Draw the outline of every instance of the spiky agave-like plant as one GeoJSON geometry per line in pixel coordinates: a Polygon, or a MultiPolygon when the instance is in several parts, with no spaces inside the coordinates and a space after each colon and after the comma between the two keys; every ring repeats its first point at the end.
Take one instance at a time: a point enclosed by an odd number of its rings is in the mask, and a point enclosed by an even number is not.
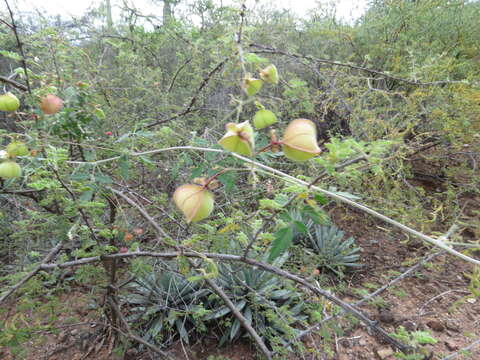
{"type": "Polygon", "coordinates": [[[308,244],[315,252],[314,257],[318,268],[327,268],[339,275],[343,275],[342,270],[349,267],[359,267],[362,265],[358,263],[360,248],[355,245],[355,241],[353,237],[344,240],[345,233],[333,225],[315,225],[309,234],[308,239],[308,244]]]}
{"type": "MultiPolygon", "coordinates": [[[[233,301],[236,307],[255,330],[272,344],[276,342],[285,343],[287,338],[291,336],[297,331],[290,325],[307,318],[302,312],[303,306],[299,293],[284,280],[275,275],[257,268],[243,266],[236,264],[220,264],[219,269],[219,276],[216,280],[218,284],[233,301]]],[[[218,298],[214,298],[210,303],[211,313],[204,318],[204,320],[212,320],[217,319],[224,330],[224,334],[220,340],[220,344],[238,339],[244,332],[239,321],[232,314],[230,309],[218,298]]],[[[276,260],[274,265],[279,266],[286,260],[286,256],[276,260]]]]}
{"type": "Polygon", "coordinates": [[[189,335],[192,329],[197,328],[201,325],[200,315],[204,312],[202,304],[210,293],[208,289],[199,287],[197,283],[192,283],[178,273],[171,271],[163,271],[158,273],[152,272],[136,279],[128,288],[129,293],[121,298],[129,307],[131,315],[126,319],[141,331],[144,340],[159,344],[171,342],[178,334],[184,342],[189,343],[189,335]]]}

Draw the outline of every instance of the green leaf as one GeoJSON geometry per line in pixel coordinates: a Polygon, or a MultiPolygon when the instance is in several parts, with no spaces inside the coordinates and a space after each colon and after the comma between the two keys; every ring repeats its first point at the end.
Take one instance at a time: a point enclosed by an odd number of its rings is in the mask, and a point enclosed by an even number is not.
{"type": "Polygon", "coordinates": [[[298,232],[302,234],[306,234],[308,233],[308,229],[306,225],[303,223],[299,221],[293,221],[293,224],[298,232]]]}
{"type": "Polygon", "coordinates": [[[94,190],[90,189],[90,190],[85,191],[80,195],[79,199],[82,201],[90,201],[94,193],[94,190]]]}
{"type": "Polygon", "coordinates": [[[0,54],[7,58],[17,61],[21,61],[22,60],[22,56],[19,55],[19,54],[5,50],[0,50],[0,54]]]}
{"type": "Polygon", "coordinates": [[[247,63],[251,63],[256,64],[265,63],[269,61],[268,59],[261,57],[260,58],[257,54],[251,53],[247,53],[244,57],[244,58],[247,63]]]}
{"type": "Polygon", "coordinates": [[[124,155],[121,156],[118,162],[120,173],[120,174],[124,180],[128,180],[129,178],[129,163],[128,156],[124,154],[124,155]]]}
{"type": "Polygon", "coordinates": [[[232,173],[225,173],[219,176],[218,175],[218,179],[224,186],[224,188],[225,192],[229,193],[233,191],[235,187],[236,179],[237,177],[232,173]]]}
{"type": "Polygon", "coordinates": [[[230,334],[230,341],[232,341],[238,333],[240,329],[240,323],[238,319],[236,318],[231,329],[230,334]]]}
{"type": "Polygon", "coordinates": [[[322,205],[326,205],[328,203],[328,199],[325,196],[320,194],[316,194],[314,197],[315,201],[322,205]]]}
{"type": "Polygon", "coordinates": [[[90,174],[88,173],[76,172],[78,173],[75,173],[70,176],[70,180],[75,181],[81,181],[90,179],[90,174]]]}
{"type": "Polygon", "coordinates": [[[275,239],[272,245],[269,256],[268,261],[271,262],[277,258],[283,253],[292,245],[293,235],[293,227],[286,227],[281,229],[275,233],[275,239]]]}
{"type": "Polygon", "coordinates": [[[112,184],[113,182],[113,180],[109,176],[102,174],[97,174],[95,175],[95,179],[98,183],[105,184],[112,184]]]}
{"type": "Polygon", "coordinates": [[[105,114],[102,109],[98,108],[97,107],[94,111],[94,112],[97,117],[98,118],[102,120],[105,119],[105,114]]]}

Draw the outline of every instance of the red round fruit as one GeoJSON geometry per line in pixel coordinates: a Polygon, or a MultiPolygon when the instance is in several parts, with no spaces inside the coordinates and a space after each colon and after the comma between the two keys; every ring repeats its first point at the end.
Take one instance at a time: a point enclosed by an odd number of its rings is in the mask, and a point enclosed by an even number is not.
{"type": "Polygon", "coordinates": [[[40,106],[40,108],[44,113],[49,115],[52,114],[58,113],[61,109],[63,105],[63,100],[56,96],[57,95],[49,94],[41,99],[40,106]]]}

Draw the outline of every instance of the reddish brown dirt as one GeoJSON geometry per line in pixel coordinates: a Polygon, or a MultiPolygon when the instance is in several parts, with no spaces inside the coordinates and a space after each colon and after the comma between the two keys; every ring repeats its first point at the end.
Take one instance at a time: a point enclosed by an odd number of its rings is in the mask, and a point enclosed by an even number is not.
{"type": "MultiPolygon", "coordinates": [[[[438,340],[438,344],[426,346],[431,355],[431,359],[439,359],[468,345],[480,338],[480,299],[471,299],[453,307],[454,303],[468,294],[469,279],[464,275],[471,273],[473,269],[469,264],[450,256],[442,255],[416,272],[415,276],[404,279],[395,287],[384,292],[372,302],[361,308],[390,333],[402,325],[409,330],[428,330],[438,340]]],[[[331,215],[335,222],[350,235],[354,236],[362,250],[363,269],[348,274],[346,287],[338,295],[348,302],[359,301],[358,289],[364,289],[370,292],[386,283],[428,254],[429,250],[423,243],[416,240],[404,241],[404,236],[361,214],[339,207],[332,210],[331,215]]],[[[94,327],[89,321],[99,321],[99,314],[87,310],[88,296],[80,291],[61,295],[61,303],[65,305],[55,324],[59,329],[57,334],[43,333],[40,341],[30,342],[26,345],[29,349],[27,359],[58,360],[105,359],[149,359],[156,358],[146,354],[138,354],[130,350],[124,357],[112,354],[113,346],[108,337],[99,335],[98,327],[94,327]],[[69,312],[87,324],[76,326],[66,326],[69,312]]],[[[361,360],[380,359],[379,354],[387,354],[391,352],[388,344],[381,343],[361,325],[353,325],[345,319],[337,322],[347,329],[344,334],[326,344],[319,334],[304,339],[307,347],[322,352],[322,346],[327,346],[331,353],[292,355],[287,359],[318,359],[361,360]]],[[[178,342],[170,349],[173,359],[203,360],[213,355],[233,360],[261,359],[251,344],[239,343],[218,349],[215,343],[207,340],[185,348],[178,342]]],[[[480,359],[480,345],[470,351],[470,356],[460,355],[454,359],[480,359]]],[[[0,359],[10,360],[14,359],[7,350],[0,348],[0,359]]],[[[0,321],[16,313],[13,306],[8,312],[0,315],[0,321]]],[[[394,360],[394,356],[388,355],[383,360],[394,360]]],[[[34,319],[36,314],[25,314],[34,319]]]]}

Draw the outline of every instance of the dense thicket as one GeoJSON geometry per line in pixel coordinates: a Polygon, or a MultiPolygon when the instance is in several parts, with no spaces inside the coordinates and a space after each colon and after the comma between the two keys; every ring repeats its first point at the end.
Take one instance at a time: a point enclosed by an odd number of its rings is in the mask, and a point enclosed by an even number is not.
{"type": "MultiPolygon", "coordinates": [[[[325,188],[369,206],[390,217],[430,235],[440,235],[457,223],[463,243],[480,238],[479,207],[472,204],[479,201],[480,95],[480,2],[460,0],[372,0],[364,15],[351,24],[332,17],[330,8],[318,8],[305,18],[267,4],[252,9],[218,5],[210,0],[169,2],[161,18],[123,4],[120,16],[110,23],[106,4],[77,19],[52,18],[31,13],[12,12],[2,9],[0,14],[1,82],[23,103],[17,113],[1,113],[0,137],[4,147],[16,137],[27,143],[31,154],[17,159],[23,170],[21,178],[0,180],[0,278],[5,294],[60,243],[54,262],[58,263],[114,253],[143,250],[213,252],[241,255],[247,246],[253,259],[266,261],[273,246],[279,254],[269,258],[276,266],[292,270],[323,264],[340,278],[358,259],[357,250],[351,241],[343,248],[335,248],[344,239],[332,226],[327,212],[335,205],[331,200],[262,169],[253,172],[250,165],[223,152],[208,152],[193,147],[217,149],[227,123],[251,120],[258,108],[246,98],[240,84],[246,72],[253,74],[273,62],[281,75],[279,85],[265,86],[255,99],[277,115],[279,134],[293,118],[310,118],[316,125],[322,154],[312,161],[296,164],[271,151],[257,155],[256,161],[325,188]],[[226,167],[242,170],[218,175],[222,187],[215,190],[215,212],[206,221],[188,226],[169,200],[177,187],[196,178],[213,176],[226,167]],[[46,116],[38,107],[39,98],[52,92],[64,100],[61,112],[46,116]],[[305,246],[319,257],[313,259],[299,253],[297,246],[305,246]],[[326,243],[324,231],[337,245],[326,243]],[[293,244],[289,260],[283,254],[293,244]],[[24,51],[28,77],[21,60],[24,51]],[[184,146],[191,149],[156,150],[184,146]],[[277,246],[287,236],[291,242],[277,246]]],[[[174,338],[205,335],[207,328],[215,327],[221,342],[237,339],[242,324],[206,284],[210,281],[221,287],[270,348],[279,352],[299,327],[321,318],[321,310],[311,304],[301,308],[303,294],[292,284],[254,268],[232,265],[218,265],[204,257],[196,264],[181,256],[167,261],[145,257],[125,261],[108,259],[73,269],[42,270],[13,295],[28,310],[46,307],[35,299],[47,292],[51,305],[66,287],[86,286],[114,327],[130,332],[115,309],[126,312],[131,329],[156,346],[169,345],[174,338]],[[131,278],[136,279],[120,290],[115,287],[131,278]],[[174,309],[172,313],[164,312],[162,306],[174,309]],[[149,272],[162,274],[153,279],[149,272]],[[174,282],[176,291],[167,290],[174,282]]],[[[0,344],[24,351],[18,344],[34,334],[35,328],[20,334],[4,322],[0,344]]],[[[255,139],[258,150],[269,143],[268,132],[258,132],[255,139]]],[[[475,256],[474,249],[463,253],[475,256]]],[[[123,342],[122,349],[134,346],[123,342]]]]}

